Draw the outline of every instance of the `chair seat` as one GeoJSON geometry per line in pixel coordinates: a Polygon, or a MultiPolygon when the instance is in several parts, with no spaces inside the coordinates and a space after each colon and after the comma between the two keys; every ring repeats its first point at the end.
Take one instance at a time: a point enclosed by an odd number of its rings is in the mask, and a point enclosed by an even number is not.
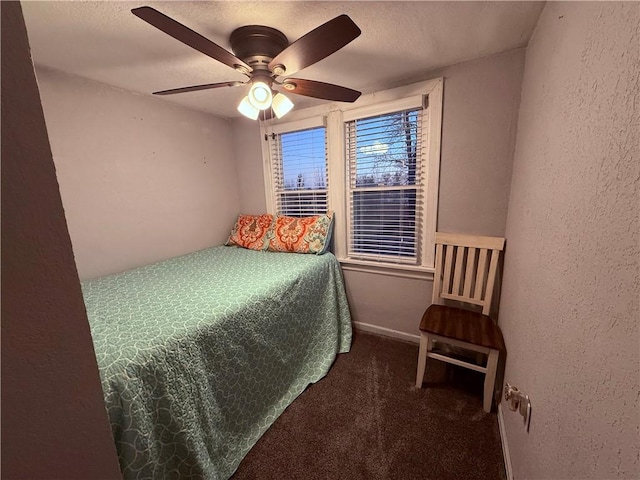
{"type": "Polygon", "coordinates": [[[433,334],[501,351],[505,351],[504,339],[499,328],[490,317],[481,313],[454,307],[432,304],[425,312],[420,323],[420,330],[433,334]]]}

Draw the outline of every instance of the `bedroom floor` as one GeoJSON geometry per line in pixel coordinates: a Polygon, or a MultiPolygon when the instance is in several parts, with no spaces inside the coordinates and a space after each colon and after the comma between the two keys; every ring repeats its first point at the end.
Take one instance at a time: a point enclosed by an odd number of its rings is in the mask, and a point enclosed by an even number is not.
{"type": "Polygon", "coordinates": [[[482,409],[482,374],[436,361],[429,363],[423,390],[414,387],[418,345],[370,334],[356,333],[350,353],[340,355],[326,377],[306,390],[281,416],[243,460],[232,480],[253,479],[360,479],[364,480],[409,479],[506,479],[496,413],[487,414],[482,409]]]}

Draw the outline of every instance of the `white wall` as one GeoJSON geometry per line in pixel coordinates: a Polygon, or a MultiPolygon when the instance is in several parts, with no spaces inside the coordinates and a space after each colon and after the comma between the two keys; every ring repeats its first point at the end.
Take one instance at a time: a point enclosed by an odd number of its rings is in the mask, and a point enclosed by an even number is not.
{"type": "Polygon", "coordinates": [[[47,69],[36,69],[57,174],[79,274],[82,279],[118,272],[222,243],[227,238],[239,209],[239,200],[231,125],[225,120],[179,107],[162,100],[134,94],[88,80],[47,69]]]}
{"type": "Polygon", "coordinates": [[[23,19],[19,2],[1,2],[2,23],[2,313],[2,477],[14,479],[121,479],[117,456],[106,412],[86,314],[59,191],[23,19]]]}
{"type": "Polygon", "coordinates": [[[514,150],[515,146],[522,77],[524,68],[525,50],[520,49],[454,65],[442,70],[445,82],[438,224],[438,231],[487,235],[503,236],[505,231],[514,150]]]}
{"type": "MultiPolygon", "coordinates": [[[[410,83],[429,78],[444,76],[443,126],[438,221],[438,229],[443,231],[490,235],[504,235],[505,230],[520,93],[525,54],[524,48],[450,66],[406,82],[410,83]]],[[[344,274],[352,314],[355,321],[414,335],[419,333],[418,325],[423,312],[430,302],[432,281],[404,278],[345,270],[344,274]]],[[[266,210],[259,129],[257,124],[237,119],[234,123],[234,138],[239,172],[241,203],[245,209],[256,212],[266,210]]]]}
{"type": "Polygon", "coordinates": [[[640,250],[639,246],[640,176],[640,66],[640,3],[595,3],[551,2],[545,7],[527,53],[507,227],[507,245],[500,321],[507,345],[506,379],[531,396],[533,408],[530,432],[526,434],[520,417],[503,407],[507,439],[515,479],[603,479],[640,477],[639,392],[640,250]]]}
{"type": "Polygon", "coordinates": [[[264,182],[262,158],[261,141],[259,122],[243,118],[237,118],[232,121],[233,139],[233,146],[236,157],[236,164],[238,179],[238,189],[240,197],[240,212],[245,213],[266,213],[265,187],[264,182]]]}

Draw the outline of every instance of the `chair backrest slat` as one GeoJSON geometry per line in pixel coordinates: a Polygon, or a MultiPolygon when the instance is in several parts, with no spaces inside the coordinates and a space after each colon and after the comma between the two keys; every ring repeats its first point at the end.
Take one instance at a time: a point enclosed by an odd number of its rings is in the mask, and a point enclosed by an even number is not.
{"type": "Polygon", "coordinates": [[[483,295],[484,278],[486,270],[487,249],[481,249],[480,251],[478,268],[477,268],[475,288],[474,297],[477,300],[481,300],[483,295]]]}
{"type": "MultiPolygon", "coordinates": [[[[442,279],[440,274],[434,274],[434,279],[432,299],[432,303],[438,303],[439,297],[439,293],[442,287],[442,279]]],[[[435,263],[437,272],[442,272],[443,251],[443,247],[444,248],[442,244],[436,244],[436,258],[435,263]]]]}
{"type": "Polygon", "coordinates": [[[488,315],[490,310],[492,297],[493,293],[498,264],[499,250],[491,250],[491,258],[488,276],[487,281],[487,286],[485,290],[485,296],[483,308],[483,314],[488,315]]]}
{"type": "Polygon", "coordinates": [[[500,252],[504,247],[505,239],[500,237],[474,236],[436,232],[436,271],[434,277],[434,286],[432,298],[432,303],[442,303],[443,299],[460,301],[481,306],[484,314],[489,314],[497,271],[500,252]]]}
{"type": "Polygon", "coordinates": [[[456,247],[456,251],[454,274],[453,285],[451,293],[455,295],[460,295],[460,289],[462,274],[462,269],[464,261],[465,247],[456,247]]]}
{"type": "Polygon", "coordinates": [[[442,291],[449,293],[451,284],[451,273],[453,260],[453,256],[454,246],[450,245],[445,245],[445,258],[444,271],[443,278],[442,291]]]}
{"type": "Polygon", "coordinates": [[[472,285],[474,281],[474,277],[473,273],[475,268],[476,254],[476,248],[471,246],[468,250],[465,275],[464,280],[463,297],[470,297],[471,293],[472,285]]]}

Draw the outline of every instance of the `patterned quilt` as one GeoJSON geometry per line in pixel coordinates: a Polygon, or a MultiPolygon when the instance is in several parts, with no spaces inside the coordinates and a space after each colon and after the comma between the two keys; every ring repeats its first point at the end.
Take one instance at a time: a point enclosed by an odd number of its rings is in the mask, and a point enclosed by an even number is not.
{"type": "Polygon", "coordinates": [[[310,384],[326,375],[338,352],[348,352],[351,342],[351,322],[339,264],[330,252],[321,256],[290,253],[265,252],[220,246],[123,273],[85,282],[82,286],[107,408],[124,478],[167,479],[229,479],[252,446],[284,410],[310,384]]]}

